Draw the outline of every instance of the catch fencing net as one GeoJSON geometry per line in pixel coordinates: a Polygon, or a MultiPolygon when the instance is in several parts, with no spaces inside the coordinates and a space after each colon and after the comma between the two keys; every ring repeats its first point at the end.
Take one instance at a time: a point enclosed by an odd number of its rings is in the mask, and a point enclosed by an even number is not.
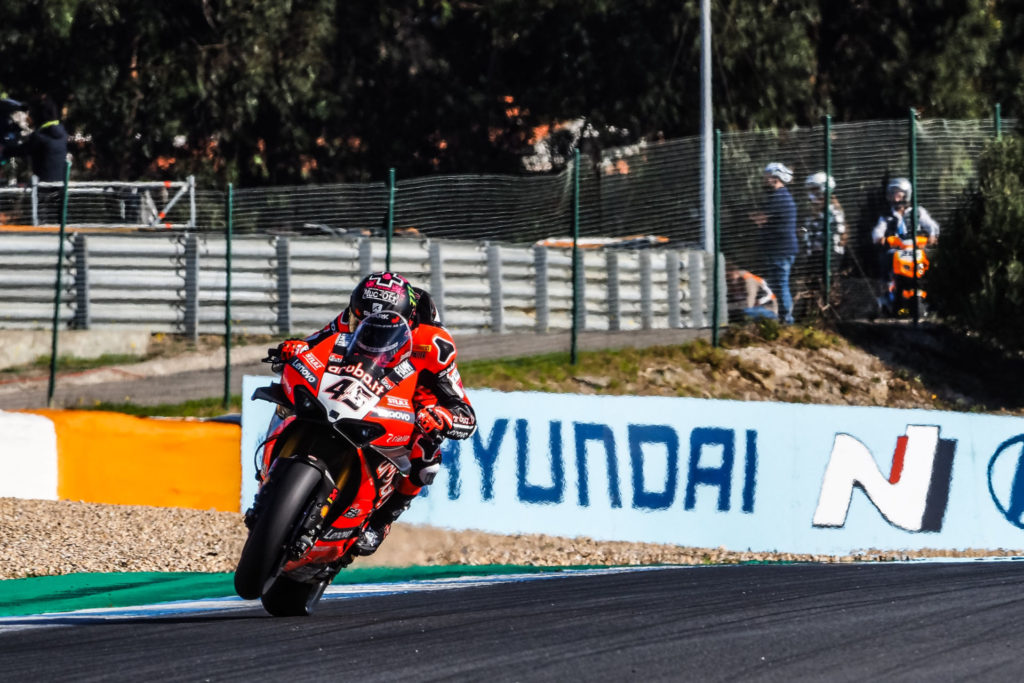
{"type": "MultiPolygon", "coordinates": [[[[361,273],[391,264],[432,289],[446,289],[451,316],[480,331],[531,326],[538,330],[563,327],[575,290],[584,287],[582,315],[589,324],[616,328],[711,324],[693,307],[710,302],[715,284],[694,254],[705,249],[701,178],[701,141],[697,136],[593,151],[560,169],[520,175],[468,174],[389,179],[383,182],[236,189],[232,194],[231,227],[239,243],[232,286],[238,298],[234,311],[248,311],[241,328],[281,332],[308,327],[338,305],[361,273]],[[584,251],[580,282],[570,282],[573,232],[584,251]],[[541,277],[550,279],[548,308],[537,300],[541,277]],[[512,300],[518,317],[501,316],[512,300]],[[687,282],[688,273],[706,284],[687,282]]],[[[764,225],[766,164],[779,161],[793,171],[788,189],[796,205],[797,252],[789,284],[796,318],[809,319],[825,311],[845,319],[873,315],[883,286],[884,256],[870,240],[871,229],[888,210],[885,187],[892,178],[912,176],[909,120],[835,124],[827,141],[825,126],[723,134],[716,176],[725,290],[740,271],[772,280],[775,242],[764,225]],[[814,205],[804,179],[825,169],[826,151],[831,153],[834,207],[831,250],[825,248],[820,205],[814,205]]],[[[145,290],[150,298],[159,299],[163,281],[181,282],[167,293],[169,312],[160,316],[166,331],[214,330],[226,307],[228,192],[201,188],[189,177],[179,182],[72,182],[68,193],[68,227],[79,234],[162,233],[169,243],[153,248],[152,267],[166,270],[145,290]]],[[[993,120],[923,120],[915,122],[916,199],[942,227],[948,224],[975,176],[976,159],[998,130],[993,120]]],[[[121,287],[116,273],[139,269],[121,245],[89,240],[66,251],[65,318],[83,324],[127,324],[115,319],[117,302],[132,299],[132,287],[121,287]],[[80,299],[102,293],[112,312],[91,317],[72,309],[71,281],[80,299]],[[87,265],[96,278],[81,282],[87,265]]],[[[54,229],[61,216],[62,184],[36,183],[0,188],[0,230],[54,229]]],[[[35,273],[36,244],[4,237],[5,286],[43,307],[53,296],[52,271],[35,273]]],[[[42,315],[13,317],[0,313],[0,327],[31,325],[42,315]]],[[[728,303],[730,321],[743,306],[740,296],[728,303]]],[[[1014,130],[1016,122],[1004,119],[1001,128],[1014,130]]]]}

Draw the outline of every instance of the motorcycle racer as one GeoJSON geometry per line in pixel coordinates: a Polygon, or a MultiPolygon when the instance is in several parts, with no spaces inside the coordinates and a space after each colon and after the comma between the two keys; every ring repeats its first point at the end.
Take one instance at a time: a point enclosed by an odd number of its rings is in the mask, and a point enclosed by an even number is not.
{"type": "MultiPolygon", "coordinates": [[[[887,185],[887,198],[889,202],[889,214],[880,216],[872,231],[871,237],[873,243],[884,246],[886,237],[893,235],[906,238],[911,232],[906,220],[907,216],[906,211],[909,208],[913,190],[910,181],[906,178],[893,178],[887,185]]],[[[939,225],[924,207],[918,207],[918,231],[922,234],[927,236],[929,244],[933,245],[937,242],[940,229],[939,225]]]]}
{"type": "Polygon", "coordinates": [[[424,290],[414,287],[400,274],[385,271],[372,273],[361,280],[352,292],[348,307],[320,330],[302,339],[286,340],[277,347],[281,360],[287,363],[332,334],[353,332],[362,320],[372,313],[385,312],[397,313],[408,321],[412,332],[413,347],[410,361],[417,372],[417,386],[413,399],[417,423],[409,448],[412,468],[393,493],[371,516],[367,527],[354,547],[355,555],[369,555],[376,551],[390,531],[391,525],[407,508],[424,487],[430,485],[441,467],[440,447],[444,439],[466,439],[476,431],[475,413],[465,393],[456,363],[457,352],[454,340],[442,324],[429,294],[424,290]]]}
{"type": "MultiPolygon", "coordinates": [[[[891,312],[898,308],[895,293],[895,277],[893,271],[893,255],[906,245],[911,246],[912,229],[908,221],[912,212],[908,212],[913,191],[911,181],[904,177],[890,179],[886,189],[886,195],[889,205],[889,212],[879,217],[871,233],[871,239],[878,249],[880,285],[882,294],[878,297],[878,306],[883,311],[891,312]]],[[[921,238],[926,238],[927,245],[935,245],[939,239],[940,226],[924,207],[918,206],[917,211],[917,235],[921,238]]],[[[924,270],[929,266],[925,262],[924,270]]]]}

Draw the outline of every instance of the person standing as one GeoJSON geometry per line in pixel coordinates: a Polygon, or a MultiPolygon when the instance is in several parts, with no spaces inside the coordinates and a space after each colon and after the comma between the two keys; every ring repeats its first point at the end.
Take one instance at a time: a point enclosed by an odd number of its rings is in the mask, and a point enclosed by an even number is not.
{"type": "Polygon", "coordinates": [[[790,275],[798,251],[797,232],[797,212],[796,205],[787,187],[793,177],[792,171],[782,163],[772,162],[766,166],[763,173],[766,197],[762,212],[751,217],[763,232],[764,252],[770,262],[766,275],[770,289],[777,294],[780,306],[779,315],[784,324],[793,324],[793,302],[790,286],[790,275]]]}
{"type": "Polygon", "coordinates": [[[32,132],[17,141],[3,147],[3,154],[8,157],[25,156],[30,158],[32,173],[42,182],[59,182],[64,180],[67,157],[68,136],[64,127],[61,123],[58,108],[52,99],[44,95],[30,104],[29,111],[29,122],[32,132]]]}

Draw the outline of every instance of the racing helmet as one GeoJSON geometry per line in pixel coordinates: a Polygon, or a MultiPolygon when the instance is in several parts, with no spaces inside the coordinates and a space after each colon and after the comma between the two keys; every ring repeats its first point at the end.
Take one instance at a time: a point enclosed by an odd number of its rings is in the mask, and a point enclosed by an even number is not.
{"type": "Polygon", "coordinates": [[[412,333],[407,320],[397,313],[383,311],[368,314],[358,325],[349,344],[349,354],[360,359],[368,360],[380,367],[391,368],[410,358],[412,350],[412,333]]]}
{"type": "Polygon", "coordinates": [[[887,198],[890,203],[895,203],[894,196],[897,190],[901,191],[905,194],[901,203],[905,204],[910,202],[912,195],[912,186],[909,180],[903,177],[898,177],[890,180],[886,189],[887,198]]]}
{"type": "Polygon", "coordinates": [[[406,320],[412,320],[418,301],[418,297],[414,289],[407,279],[397,273],[384,271],[372,273],[364,278],[352,291],[349,304],[350,326],[354,327],[370,314],[380,312],[391,312],[399,314],[406,320]]]}
{"type": "Polygon", "coordinates": [[[813,202],[822,200],[824,196],[826,188],[826,181],[829,192],[834,191],[836,185],[834,177],[828,175],[824,172],[817,172],[807,177],[805,181],[805,188],[807,192],[808,199],[813,202]]]}
{"type": "Polygon", "coordinates": [[[765,167],[764,172],[765,175],[777,178],[785,184],[791,183],[793,176],[793,172],[783,164],[778,162],[771,162],[765,167]]]}

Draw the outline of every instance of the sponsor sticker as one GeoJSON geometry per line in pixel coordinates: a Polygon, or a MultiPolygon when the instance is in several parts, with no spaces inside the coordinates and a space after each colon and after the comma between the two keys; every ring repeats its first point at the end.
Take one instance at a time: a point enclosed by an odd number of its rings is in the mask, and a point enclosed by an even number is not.
{"type": "Polygon", "coordinates": [[[301,356],[306,363],[314,370],[319,370],[323,369],[324,365],[311,351],[308,351],[301,356]]]}
{"type": "Polygon", "coordinates": [[[332,527],[322,534],[321,539],[325,541],[337,541],[350,538],[355,534],[355,529],[350,528],[344,529],[340,529],[332,527]]]}
{"type": "Polygon", "coordinates": [[[387,291],[375,288],[366,288],[364,291],[363,298],[369,300],[376,300],[395,305],[397,305],[399,300],[398,293],[391,291],[387,291]]]}
{"type": "Polygon", "coordinates": [[[413,421],[412,413],[408,412],[387,409],[378,407],[372,412],[376,416],[399,421],[410,423],[413,421]]]}
{"type": "Polygon", "coordinates": [[[414,367],[407,359],[395,367],[393,374],[395,375],[400,379],[404,379],[416,372],[414,367]]]}
{"type": "Polygon", "coordinates": [[[394,407],[409,409],[411,410],[411,404],[409,400],[403,397],[392,396],[388,395],[390,396],[386,396],[386,401],[387,405],[394,407]]]}
{"type": "Polygon", "coordinates": [[[295,358],[290,364],[309,384],[315,386],[317,383],[317,377],[310,369],[297,358],[295,358]]]}

